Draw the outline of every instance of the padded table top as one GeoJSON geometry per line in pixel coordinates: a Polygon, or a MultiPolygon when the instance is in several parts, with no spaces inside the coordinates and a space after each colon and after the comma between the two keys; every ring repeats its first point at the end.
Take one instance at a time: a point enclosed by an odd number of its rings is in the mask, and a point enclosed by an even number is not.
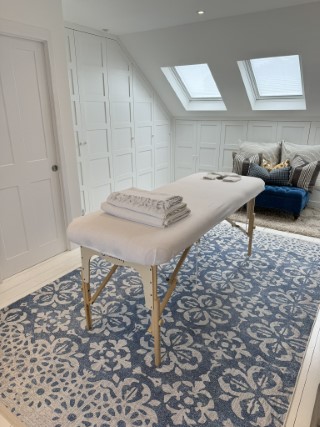
{"type": "Polygon", "coordinates": [[[191,210],[191,214],[186,218],[166,228],[158,228],[122,219],[99,211],[74,219],[69,226],[67,232],[68,237],[72,242],[110,256],[133,263],[144,265],[157,265],[167,262],[183,250],[190,246],[209,230],[233,213],[243,205],[255,197],[264,190],[264,183],[261,179],[252,177],[243,177],[237,182],[224,182],[220,180],[209,180],[203,179],[204,173],[198,173],[178,180],[172,183],[157,189],[157,191],[174,195],[181,195],[191,210]]]}

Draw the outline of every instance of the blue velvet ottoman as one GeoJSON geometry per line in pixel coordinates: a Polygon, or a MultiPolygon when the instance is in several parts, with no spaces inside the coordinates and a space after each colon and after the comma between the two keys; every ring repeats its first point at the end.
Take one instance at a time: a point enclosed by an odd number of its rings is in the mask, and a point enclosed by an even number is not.
{"type": "Polygon", "coordinates": [[[301,188],[285,186],[276,186],[266,185],[265,190],[256,197],[255,205],[258,207],[282,210],[293,214],[295,219],[298,218],[301,212],[306,206],[308,202],[309,198],[309,192],[301,188]]]}

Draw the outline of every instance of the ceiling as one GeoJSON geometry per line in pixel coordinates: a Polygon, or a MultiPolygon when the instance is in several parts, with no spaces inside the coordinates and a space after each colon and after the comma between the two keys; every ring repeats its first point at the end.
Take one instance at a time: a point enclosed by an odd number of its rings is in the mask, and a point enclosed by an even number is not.
{"type": "Polygon", "coordinates": [[[228,17],[292,6],[305,4],[314,2],[309,0],[62,0],[63,12],[65,21],[78,24],[100,30],[105,28],[111,33],[117,35],[121,35],[139,32],[172,27],[197,22],[201,22],[219,18],[228,17]],[[202,15],[198,15],[197,10],[203,10],[206,12],[202,15]]]}

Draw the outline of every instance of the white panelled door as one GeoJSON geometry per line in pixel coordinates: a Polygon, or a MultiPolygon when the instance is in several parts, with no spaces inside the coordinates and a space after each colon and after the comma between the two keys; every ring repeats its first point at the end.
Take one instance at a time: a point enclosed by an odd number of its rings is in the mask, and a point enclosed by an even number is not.
{"type": "Polygon", "coordinates": [[[221,122],[209,121],[202,122],[182,121],[176,121],[176,128],[175,163],[175,178],[178,179],[184,176],[200,171],[211,171],[218,170],[219,166],[219,160],[221,137],[221,122]]]}
{"type": "Polygon", "coordinates": [[[217,171],[219,168],[220,140],[221,138],[221,122],[200,122],[198,125],[198,136],[196,166],[196,170],[200,172],[211,171],[217,171]]]}
{"type": "Polygon", "coordinates": [[[279,141],[284,140],[298,145],[303,144],[308,144],[308,140],[310,131],[310,122],[277,122],[277,140],[279,141]]]}
{"type": "Polygon", "coordinates": [[[133,81],[134,115],[135,150],[136,154],[136,183],[137,187],[147,190],[152,190],[154,187],[154,140],[153,117],[153,93],[141,78],[136,70],[134,70],[133,81]]]}
{"type": "Polygon", "coordinates": [[[118,43],[114,40],[108,39],[107,44],[108,72],[108,80],[112,137],[113,147],[112,146],[114,171],[114,185],[116,191],[135,186],[136,182],[135,148],[134,139],[134,127],[132,97],[132,84],[131,65],[118,43]]]}
{"type": "Polygon", "coordinates": [[[80,183],[83,189],[85,196],[86,205],[84,209],[86,213],[98,210],[101,204],[111,192],[113,187],[111,153],[111,144],[110,123],[107,75],[106,40],[105,38],[81,32],[75,31],[75,43],[81,113],[81,128],[77,142],[80,162],[80,183]]]}
{"type": "Polygon", "coordinates": [[[1,279],[8,277],[22,270],[66,250],[65,229],[58,172],[51,169],[57,163],[48,83],[45,56],[43,45],[39,42],[4,36],[0,36],[0,200],[0,245],[1,279]]]}
{"type": "Polygon", "coordinates": [[[162,107],[156,99],[154,99],[154,129],[155,151],[155,169],[154,173],[155,175],[154,179],[156,188],[170,183],[171,179],[171,130],[170,119],[167,114],[163,111],[162,107]]]}
{"type": "Polygon", "coordinates": [[[197,144],[197,123],[190,121],[177,121],[175,128],[175,179],[181,178],[196,172],[197,144]]]}
{"type": "Polygon", "coordinates": [[[232,171],[233,167],[233,157],[232,153],[238,151],[240,140],[246,140],[247,134],[247,121],[226,121],[222,122],[221,137],[221,146],[220,151],[219,170],[222,171],[232,171]]]}

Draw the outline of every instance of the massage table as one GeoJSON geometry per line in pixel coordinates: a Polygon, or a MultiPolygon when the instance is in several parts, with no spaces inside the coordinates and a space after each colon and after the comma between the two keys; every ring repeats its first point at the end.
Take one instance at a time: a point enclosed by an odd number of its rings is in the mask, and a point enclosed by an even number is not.
{"type": "Polygon", "coordinates": [[[191,210],[191,214],[186,218],[166,228],[158,228],[122,219],[99,211],[74,219],[69,226],[67,232],[69,240],[81,246],[82,286],[87,328],[92,329],[92,318],[90,308],[119,266],[126,266],[133,267],[140,275],[142,280],[146,307],[151,310],[151,323],[149,330],[154,338],[154,350],[155,366],[159,366],[161,362],[160,335],[161,315],[167,304],[176,285],[178,273],[192,245],[196,242],[208,231],[223,220],[227,219],[232,225],[237,225],[227,217],[247,203],[248,226],[246,230],[238,225],[248,237],[248,255],[251,255],[254,224],[254,200],[257,195],[264,190],[264,183],[260,178],[243,177],[237,182],[225,182],[221,180],[211,180],[203,179],[206,173],[197,173],[178,180],[168,185],[159,188],[155,191],[176,195],[181,195],[191,210]],[[113,265],[107,275],[92,296],[90,290],[90,259],[96,255],[102,257],[113,265]],[[170,277],[166,293],[161,302],[158,295],[157,282],[157,270],[158,266],[167,262],[182,252],[173,272],[170,277]]]}

